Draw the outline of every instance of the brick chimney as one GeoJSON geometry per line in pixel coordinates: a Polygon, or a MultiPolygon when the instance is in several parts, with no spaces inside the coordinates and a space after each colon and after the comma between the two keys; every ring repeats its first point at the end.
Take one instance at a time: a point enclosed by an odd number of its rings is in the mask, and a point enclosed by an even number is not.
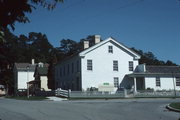
{"type": "Polygon", "coordinates": [[[99,35],[95,35],[95,44],[99,43],[100,41],[101,36],[99,35]]]}
{"type": "Polygon", "coordinates": [[[84,49],[90,48],[89,47],[89,41],[84,41],[83,44],[84,42],[84,47],[83,45],[84,49]]]}

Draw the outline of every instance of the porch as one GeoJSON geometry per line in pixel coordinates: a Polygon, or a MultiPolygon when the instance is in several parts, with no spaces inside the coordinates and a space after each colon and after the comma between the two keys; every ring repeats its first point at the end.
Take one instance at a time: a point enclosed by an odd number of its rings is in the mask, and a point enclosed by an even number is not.
{"type": "Polygon", "coordinates": [[[123,83],[119,86],[123,86],[125,89],[129,89],[133,90],[134,93],[137,93],[137,91],[141,91],[146,89],[145,84],[145,77],[143,76],[139,76],[132,74],[128,74],[130,75],[126,75],[123,81],[125,82],[123,83]]]}

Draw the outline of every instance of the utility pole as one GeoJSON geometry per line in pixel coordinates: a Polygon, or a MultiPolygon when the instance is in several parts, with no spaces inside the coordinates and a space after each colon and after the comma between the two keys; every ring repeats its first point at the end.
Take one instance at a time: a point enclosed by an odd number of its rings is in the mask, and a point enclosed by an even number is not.
{"type": "Polygon", "coordinates": [[[27,72],[27,97],[29,100],[29,68],[31,67],[27,66],[26,68],[27,72]]]}
{"type": "Polygon", "coordinates": [[[174,77],[174,73],[172,71],[173,82],[174,92],[174,96],[176,99],[176,93],[175,84],[174,77]]]}

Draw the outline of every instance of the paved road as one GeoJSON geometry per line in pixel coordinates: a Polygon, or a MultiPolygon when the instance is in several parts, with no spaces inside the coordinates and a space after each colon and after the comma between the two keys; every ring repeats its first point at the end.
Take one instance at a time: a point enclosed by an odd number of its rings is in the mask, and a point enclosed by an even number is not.
{"type": "Polygon", "coordinates": [[[171,102],[180,101],[180,99],[133,99],[111,100],[95,100],[73,101],[57,101],[59,102],[51,101],[30,101],[12,100],[8,99],[0,98],[0,119],[3,120],[179,120],[180,116],[180,113],[168,111],[165,108],[166,105],[171,102]]]}

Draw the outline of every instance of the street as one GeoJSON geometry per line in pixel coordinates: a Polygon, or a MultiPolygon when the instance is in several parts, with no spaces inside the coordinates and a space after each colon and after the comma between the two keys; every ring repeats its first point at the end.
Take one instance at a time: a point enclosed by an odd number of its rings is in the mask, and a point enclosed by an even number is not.
{"type": "Polygon", "coordinates": [[[175,102],[179,102],[180,100],[180,99],[146,99],[126,99],[104,100],[85,100],[63,101],[32,101],[14,100],[10,99],[0,98],[0,120],[179,120],[180,116],[180,113],[167,110],[165,107],[168,103],[175,102]]]}

